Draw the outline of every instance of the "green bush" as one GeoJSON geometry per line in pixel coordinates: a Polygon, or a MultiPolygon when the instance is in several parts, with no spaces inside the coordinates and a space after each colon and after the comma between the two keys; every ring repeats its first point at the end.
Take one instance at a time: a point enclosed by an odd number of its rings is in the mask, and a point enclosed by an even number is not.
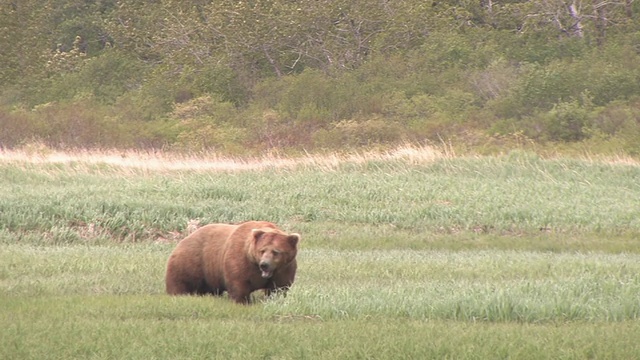
{"type": "Polygon", "coordinates": [[[355,119],[343,120],[335,123],[331,129],[318,131],[314,136],[314,140],[317,146],[333,148],[338,147],[358,147],[385,144],[399,143],[403,137],[403,129],[399,124],[384,119],[380,117],[374,117],[365,119],[355,119]]]}
{"type": "Polygon", "coordinates": [[[23,109],[19,109],[11,111],[6,109],[0,108],[0,127],[3,131],[0,131],[0,148],[6,147],[11,148],[15,147],[27,141],[32,140],[32,138],[37,137],[38,131],[37,132],[38,124],[33,120],[37,120],[23,109]]]}
{"type": "Polygon", "coordinates": [[[243,146],[245,130],[235,126],[235,119],[239,116],[234,104],[209,96],[203,96],[180,104],[176,104],[173,112],[169,115],[171,123],[176,123],[178,134],[176,140],[173,144],[174,148],[191,151],[197,151],[205,149],[214,149],[226,152],[236,152],[243,146]]]}
{"type": "Polygon", "coordinates": [[[544,124],[546,129],[546,135],[550,140],[557,141],[576,141],[584,139],[587,135],[585,129],[590,127],[591,123],[591,115],[588,109],[579,104],[576,100],[571,102],[562,102],[555,105],[550,111],[543,115],[544,124]]]}
{"type": "Polygon", "coordinates": [[[114,104],[118,98],[130,90],[139,88],[143,82],[144,66],[135,60],[130,58],[125,54],[109,47],[109,51],[104,51],[98,56],[87,61],[68,86],[75,86],[76,91],[83,92],[87,92],[93,95],[97,101],[107,104],[114,104]]]}
{"type": "Polygon", "coordinates": [[[225,101],[230,102],[237,106],[245,105],[249,101],[250,89],[247,85],[242,82],[238,75],[229,67],[216,63],[206,64],[201,68],[189,69],[191,71],[185,71],[180,81],[185,88],[191,89],[200,96],[211,94],[216,96],[225,101]]]}
{"type": "Polygon", "coordinates": [[[298,120],[284,116],[276,110],[270,109],[259,110],[253,109],[252,112],[247,112],[250,123],[245,127],[246,131],[246,146],[256,151],[268,151],[270,152],[282,150],[308,150],[314,148],[313,135],[319,130],[328,126],[321,122],[307,119],[298,120]]]}
{"type": "Polygon", "coordinates": [[[49,146],[55,148],[59,147],[84,148],[112,148],[119,147],[128,148],[135,147],[137,133],[132,131],[131,122],[124,122],[113,114],[110,107],[96,103],[91,96],[68,102],[51,103],[36,107],[29,115],[38,119],[33,121],[38,125],[32,137],[41,139],[49,146]]]}
{"type": "Polygon", "coordinates": [[[628,130],[640,121],[640,100],[630,103],[626,101],[618,100],[610,103],[603,107],[599,108],[593,120],[593,128],[607,135],[615,135],[625,130],[628,130]]]}

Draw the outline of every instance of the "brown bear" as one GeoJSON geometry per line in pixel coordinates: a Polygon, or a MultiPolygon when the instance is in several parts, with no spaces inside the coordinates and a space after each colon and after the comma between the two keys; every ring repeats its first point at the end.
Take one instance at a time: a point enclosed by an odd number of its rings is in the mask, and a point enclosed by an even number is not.
{"type": "Polygon", "coordinates": [[[263,288],[267,296],[274,290],[287,290],[293,283],[297,267],[296,256],[300,236],[294,233],[288,234],[280,230],[273,223],[262,221],[249,221],[237,225],[223,224],[212,224],[201,227],[178,243],[168,260],[166,274],[166,290],[168,294],[206,294],[221,295],[224,291],[228,292],[230,298],[239,303],[250,303],[250,293],[263,288]]]}

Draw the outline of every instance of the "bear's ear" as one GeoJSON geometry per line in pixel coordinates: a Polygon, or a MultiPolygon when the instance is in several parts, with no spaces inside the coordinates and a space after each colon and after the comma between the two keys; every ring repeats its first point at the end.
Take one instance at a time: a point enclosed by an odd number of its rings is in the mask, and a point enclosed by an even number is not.
{"type": "Polygon", "coordinates": [[[296,233],[291,233],[293,234],[288,235],[287,239],[289,243],[292,247],[296,247],[300,239],[300,235],[296,233]]]}
{"type": "Polygon", "coordinates": [[[260,229],[253,229],[252,231],[252,235],[255,242],[257,243],[257,242],[263,234],[264,236],[265,231],[260,229]]]}

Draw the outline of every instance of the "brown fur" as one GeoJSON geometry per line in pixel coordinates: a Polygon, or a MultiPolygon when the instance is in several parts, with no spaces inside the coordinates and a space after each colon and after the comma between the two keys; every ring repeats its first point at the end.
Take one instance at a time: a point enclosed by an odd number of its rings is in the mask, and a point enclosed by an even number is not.
{"type": "Polygon", "coordinates": [[[274,290],[286,290],[293,284],[297,267],[296,258],[298,241],[301,237],[297,234],[286,234],[271,223],[262,221],[250,221],[238,225],[220,224],[211,224],[202,227],[181,241],[173,251],[167,263],[166,279],[166,290],[168,294],[206,294],[221,295],[224,291],[228,292],[230,298],[239,303],[250,303],[250,293],[262,288],[268,296],[274,290]]]}

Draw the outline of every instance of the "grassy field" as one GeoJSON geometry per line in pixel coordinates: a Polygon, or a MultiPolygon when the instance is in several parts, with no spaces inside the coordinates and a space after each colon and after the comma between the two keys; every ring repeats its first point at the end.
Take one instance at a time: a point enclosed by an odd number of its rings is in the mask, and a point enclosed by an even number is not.
{"type": "Polygon", "coordinates": [[[452,157],[428,148],[403,148],[390,153],[284,159],[268,158],[249,161],[133,155],[0,154],[0,359],[124,358],[131,359],[256,358],[289,359],[308,358],[509,358],[526,359],[639,358],[640,354],[640,201],[640,165],[631,161],[599,161],[591,159],[543,159],[533,154],[516,152],[500,157],[452,157]],[[177,240],[202,223],[239,221],[264,218],[302,235],[298,277],[288,296],[265,299],[258,295],[254,306],[237,306],[225,298],[165,296],[163,279],[165,263],[177,240]]]}

